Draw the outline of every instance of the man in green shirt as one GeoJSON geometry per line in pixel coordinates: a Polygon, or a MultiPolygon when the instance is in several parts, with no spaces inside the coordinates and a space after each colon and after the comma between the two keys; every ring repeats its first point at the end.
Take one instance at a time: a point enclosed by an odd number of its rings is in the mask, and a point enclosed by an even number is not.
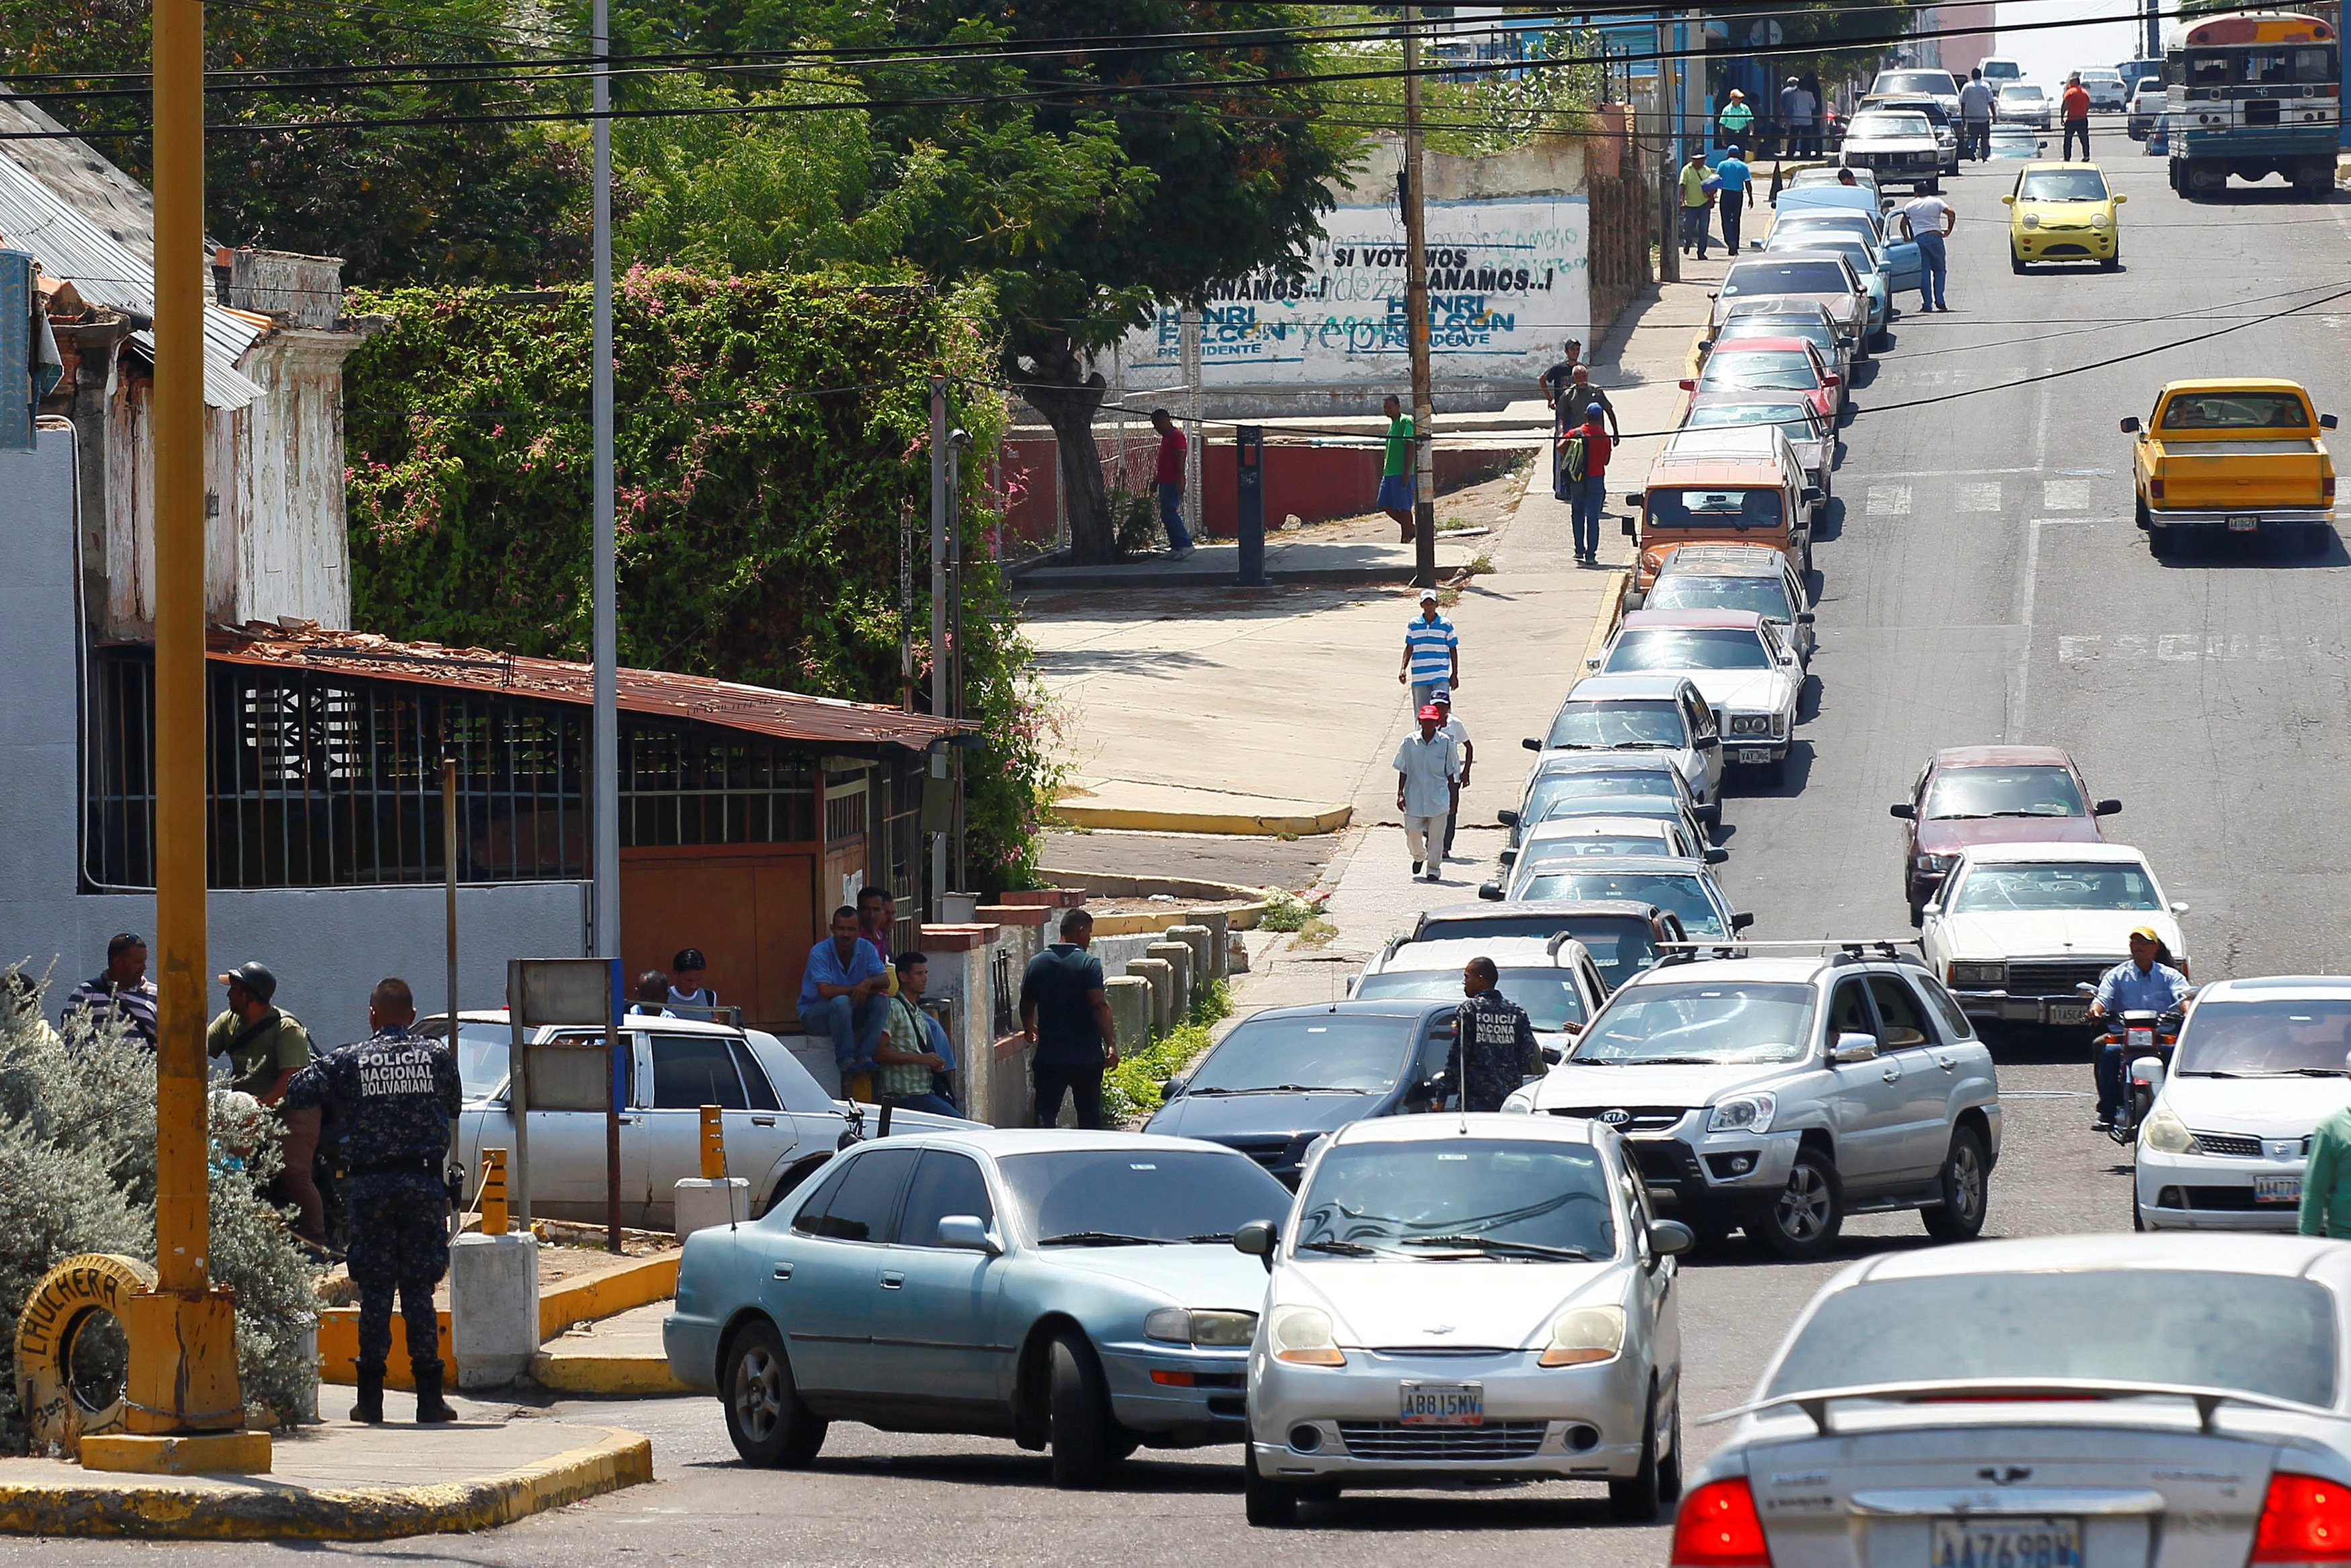
{"type": "Polygon", "coordinates": [[[277,1106],[295,1074],[310,1064],[313,1046],[306,1030],[296,1019],[271,1005],[277,983],[272,971],[257,961],[250,961],[217,978],[227,991],[228,1009],[210,1023],[206,1037],[207,1056],[228,1056],[232,1069],[231,1088],[250,1095],[263,1106],[277,1106]]]}
{"type": "Polygon", "coordinates": [[[1727,96],[1728,101],[1718,116],[1724,145],[1746,145],[1755,119],[1753,109],[1746,103],[1742,90],[1732,88],[1727,96]]]}
{"type": "Polygon", "coordinates": [[[1413,420],[1403,414],[1400,400],[1392,394],[1383,400],[1383,411],[1389,421],[1382,478],[1375,504],[1399,524],[1401,542],[1411,543],[1416,538],[1413,450],[1416,431],[1413,420]]]}
{"type": "Polygon", "coordinates": [[[2320,1120],[2312,1137],[2303,1181],[2298,1220],[2300,1234],[2351,1241],[2351,1106],[2336,1110],[2320,1120]]]}
{"type": "Polygon", "coordinates": [[[1694,245],[1698,259],[1705,259],[1710,234],[1708,214],[1712,194],[1706,187],[1708,177],[1703,149],[1692,151],[1679,176],[1681,198],[1681,248],[1684,254],[1690,254],[1694,245]]]}

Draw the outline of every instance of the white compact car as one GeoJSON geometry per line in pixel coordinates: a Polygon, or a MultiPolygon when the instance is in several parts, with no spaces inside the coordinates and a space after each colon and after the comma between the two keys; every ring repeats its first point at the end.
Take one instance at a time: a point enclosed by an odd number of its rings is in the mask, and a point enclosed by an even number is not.
{"type": "Polygon", "coordinates": [[[2304,976],[2231,980],[2207,985],[2188,1011],[2169,1071],[2141,1128],[2136,1156],[2133,1220],[2138,1230],[2295,1230],[2310,1137],[2319,1120],[2351,1100],[2351,978],[2304,976]]]}
{"type": "Polygon", "coordinates": [[[1679,1568],[2083,1568],[2342,1563],[2351,1531],[2351,1417],[2346,1417],[2343,1346],[2351,1341],[2351,1247],[2314,1238],[2211,1237],[2190,1248],[2177,1239],[2120,1235],[2049,1237],[1878,1255],[1845,1270],[1812,1300],[1745,1405],[1713,1417],[1740,1423],[1695,1475],[1678,1511],[1670,1561],[1679,1568]]]}
{"type": "Polygon", "coordinates": [[[1366,966],[1349,989],[1350,1000],[1462,1000],[1465,966],[1471,958],[1485,956],[1496,965],[1500,993],[1528,1012],[1540,1045],[1548,1053],[1561,1053],[1605,1001],[1609,987],[1588,951],[1570,936],[1546,938],[1528,937],[1390,941],[1366,966]]]}
{"type": "Polygon", "coordinates": [[[2128,932],[2143,924],[2153,929],[2168,948],[2176,966],[2188,972],[2188,953],[2177,918],[2189,906],[2168,901],[2141,851],[2131,846],[2107,843],[2020,843],[1976,846],[1965,851],[1922,912],[1921,933],[1928,962],[1971,1016],[2012,1023],[2075,1026],[2086,1022],[2088,1000],[2076,991],[2128,957],[2128,932]]]}
{"type": "Polygon", "coordinates": [[[1625,614],[1614,636],[1586,665],[1604,675],[1677,674],[1695,683],[1713,711],[1727,762],[1762,768],[1769,783],[1782,782],[1804,677],[1802,663],[1777,625],[1750,611],[1644,609],[1625,614]]]}
{"type": "Polygon", "coordinates": [[[1251,1525],[1288,1524],[1301,1500],[1330,1501],[1342,1490],[1541,1479],[1605,1482],[1616,1519],[1651,1521],[1680,1491],[1680,1352],[1675,1257],[1693,1243],[1686,1226],[1653,1218],[1614,1133],[1582,1120],[1491,1114],[1362,1120],[1337,1130],[1311,1156],[1286,1228],[1261,1220],[1241,1227],[1233,1244],[1265,1258],[1271,1276],[1249,1363],[1245,1501],[1251,1525]]]}

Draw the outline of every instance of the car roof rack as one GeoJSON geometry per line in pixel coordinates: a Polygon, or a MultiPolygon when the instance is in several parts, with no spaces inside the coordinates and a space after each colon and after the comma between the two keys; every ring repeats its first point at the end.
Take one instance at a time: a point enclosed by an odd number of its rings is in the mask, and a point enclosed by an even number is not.
{"type": "Polygon", "coordinates": [[[1823,954],[1832,966],[1875,961],[1900,962],[1924,968],[1923,940],[1917,937],[1881,938],[1826,938],[1758,941],[1738,938],[1656,943],[1660,964],[1694,961],[1699,959],[1768,956],[1774,952],[1823,954]]]}

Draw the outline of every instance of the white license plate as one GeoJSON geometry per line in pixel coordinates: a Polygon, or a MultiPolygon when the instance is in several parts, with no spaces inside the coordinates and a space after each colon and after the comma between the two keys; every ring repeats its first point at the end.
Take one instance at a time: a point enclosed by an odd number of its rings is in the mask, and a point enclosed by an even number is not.
{"type": "Polygon", "coordinates": [[[1740,764],[1758,765],[1768,765],[1771,760],[1770,750],[1763,748],[1740,748],[1738,753],[1736,759],[1740,764]]]}
{"type": "Polygon", "coordinates": [[[2048,1008],[2048,1021],[2053,1025],[2074,1025],[2086,1023],[2088,1002],[2075,1003],[2052,1003],[2048,1008]]]}
{"type": "Polygon", "coordinates": [[[2013,1518],[1986,1521],[1934,1520],[1928,1568],[2082,1568],[2081,1521],[2072,1519],[2013,1518]]]}
{"type": "Polygon", "coordinates": [[[2254,1178],[2254,1198],[2257,1204],[2298,1204],[2301,1197],[2302,1179],[2297,1176],[2266,1176],[2254,1178]]]}
{"type": "Polygon", "coordinates": [[[1483,1384],[1403,1382],[1400,1386],[1400,1422],[1408,1426],[1478,1426],[1483,1423],[1483,1384]]]}
{"type": "Polygon", "coordinates": [[[2259,524],[2259,518],[2255,516],[2232,515],[2228,518],[2227,526],[2230,531],[2255,531],[2259,524]]]}

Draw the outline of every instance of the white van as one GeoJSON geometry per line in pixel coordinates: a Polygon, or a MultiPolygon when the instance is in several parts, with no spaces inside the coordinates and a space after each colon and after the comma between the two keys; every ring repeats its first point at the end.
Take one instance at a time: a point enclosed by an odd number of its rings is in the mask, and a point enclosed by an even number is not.
{"type": "Polygon", "coordinates": [[[2024,75],[2019,63],[2012,59],[1987,57],[1980,61],[1979,67],[1984,78],[1995,90],[2006,84],[2022,80],[2024,75]]]}

